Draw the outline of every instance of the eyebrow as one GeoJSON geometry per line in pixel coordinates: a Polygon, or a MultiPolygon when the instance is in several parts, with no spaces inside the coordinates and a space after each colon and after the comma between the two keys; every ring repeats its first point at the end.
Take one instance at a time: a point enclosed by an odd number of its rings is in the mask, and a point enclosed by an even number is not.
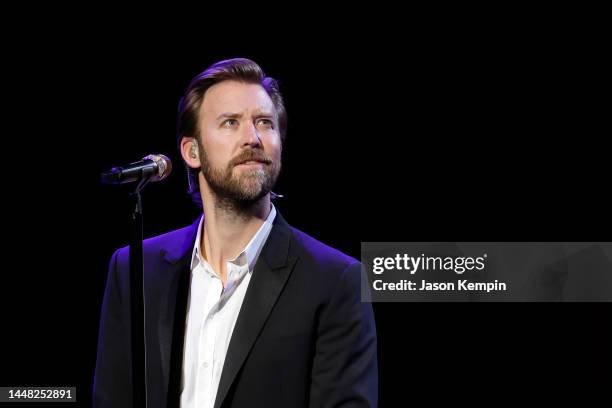
{"type": "Polygon", "coordinates": [[[256,117],[274,117],[274,113],[265,111],[259,111],[259,110],[254,113],[255,118],[256,117]]]}
{"type": "Polygon", "coordinates": [[[242,114],[226,112],[221,114],[216,118],[217,121],[221,119],[228,118],[238,118],[242,117],[242,114]]]}
{"type": "MultiPolygon", "coordinates": [[[[225,112],[221,114],[215,119],[218,121],[222,119],[232,118],[233,119],[237,118],[241,118],[244,114],[238,113],[225,112]]],[[[253,116],[257,118],[265,117],[274,118],[274,114],[271,112],[260,111],[256,111],[253,116]]]]}

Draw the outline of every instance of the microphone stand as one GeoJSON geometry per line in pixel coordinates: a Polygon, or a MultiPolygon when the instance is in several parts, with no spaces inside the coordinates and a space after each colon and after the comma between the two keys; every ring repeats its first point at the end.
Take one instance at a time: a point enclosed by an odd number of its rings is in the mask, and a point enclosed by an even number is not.
{"type": "Polygon", "coordinates": [[[101,174],[101,182],[107,184],[120,184],[138,182],[136,188],[130,195],[132,209],[131,222],[131,235],[129,247],[130,315],[131,353],[133,399],[132,408],[147,408],[146,345],[146,321],[143,246],[143,216],[141,192],[149,182],[162,180],[170,174],[172,167],[170,159],[162,154],[145,156],[142,161],[120,167],[116,167],[107,172],[101,174]]]}
{"type": "Polygon", "coordinates": [[[129,247],[130,273],[130,291],[132,368],[133,408],[146,408],[147,402],[146,359],[145,311],[144,300],[145,289],[144,284],[143,247],[143,217],[141,191],[149,182],[151,176],[142,176],[134,192],[129,195],[132,201],[131,227],[132,231],[129,247]]]}

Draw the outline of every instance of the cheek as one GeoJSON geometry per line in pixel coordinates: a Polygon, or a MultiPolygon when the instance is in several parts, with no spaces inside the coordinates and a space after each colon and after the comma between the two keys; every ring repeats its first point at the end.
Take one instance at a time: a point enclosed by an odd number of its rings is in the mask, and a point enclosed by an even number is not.
{"type": "Polygon", "coordinates": [[[277,158],[280,158],[281,153],[282,149],[282,145],[279,134],[274,133],[274,134],[267,136],[264,142],[264,147],[268,154],[277,158]]]}
{"type": "Polygon", "coordinates": [[[230,157],[229,150],[227,144],[218,139],[214,137],[209,137],[204,141],[203,146],[208,160],[210,165],[217,167],[223,166],[229,161],[230,157]]]}

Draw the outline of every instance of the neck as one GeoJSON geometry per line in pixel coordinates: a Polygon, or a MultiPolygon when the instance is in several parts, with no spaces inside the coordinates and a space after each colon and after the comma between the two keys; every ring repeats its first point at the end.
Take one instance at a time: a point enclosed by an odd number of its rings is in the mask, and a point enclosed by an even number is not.
{"type": "Polygon", "coordinates": [[[219,200],[209,191],[202,193],[204,206],[204,223],[200,250],[204,257],[219,276],[225,286],[227,280],[226,271],[226,262],[238,256],[259,229],[271,211],[270,194],[266,195],[259,200],[249,205],[235,206],[229,206],[219,200]]]}

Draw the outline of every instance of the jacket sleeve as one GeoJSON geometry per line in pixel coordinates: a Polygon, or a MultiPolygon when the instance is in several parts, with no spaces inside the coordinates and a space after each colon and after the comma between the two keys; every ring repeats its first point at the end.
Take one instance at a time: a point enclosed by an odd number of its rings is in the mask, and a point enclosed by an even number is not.
{"type": "Polygon", "coordinates": [[[329,301],[320,315],[315,354],[312,371],[310,398],[310,408],[362,407],[376,407],[378,396],[377,346],[374,317],[371,303],[361,302],[361,263],[355,262],[345,269],[338,282],[329,301]]]}
{"type": "Polygon", "coordinates": [[[125,261],[128,257],[121,257],[122,249],[112,255],[108,274],[101,313],[96,366],[95,370],[93,394],[93,407],[98,408],[126,408],[132,406],[131,381],[130,342],[129,299],[125,296],[128,276],[125,261]]]}

